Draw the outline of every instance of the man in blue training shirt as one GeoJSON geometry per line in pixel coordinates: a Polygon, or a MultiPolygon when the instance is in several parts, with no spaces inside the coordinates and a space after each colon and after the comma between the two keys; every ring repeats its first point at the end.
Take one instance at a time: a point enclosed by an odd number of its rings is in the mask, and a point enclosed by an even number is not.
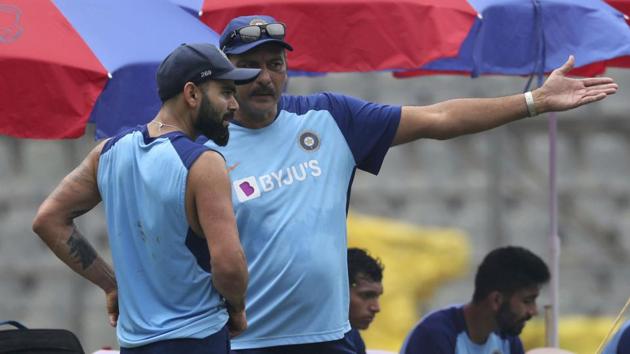
{"type": "Polygon", "coordinates": [[[529,94],[490,99],[458,99],[423,107],[381,105],[334,93],[323,93],[307,96],[282,95],[287,79],[286,50],[293,50],[284,39],[286,27],[269,16],[242,16],[230,21],[221,35],[220,46],[237,67],[261,69],[261,74],[252,83],[237,87],[239,107],[230,126],[230,142],[225,148],[208,141],[207,146],[217,149],[225,156],[230,173],[236,218],[249,268],[250,280],[247,292],[248,329],[231,343],[233,348],[244,353],[354,353],[343,338],[351,328],[348,320],[349,298],[346,257],[346,212],[351,185],[356,167],[377,175],[389,147],[423,138],[445,139],[489,129],[533,114],[556,110],[565,110],[602,99],[618,89],[610,78],[570,79],[564,76],[572,67],[573,59],[551,74],[545,85],[529,94]]]}
{"type": "Polygon", "coordinates": [[[372,257],[368,254],[366,250],[358,248],[348,248],[347,257],[350,287],[350,305],[349,318],[352,329],[346,336],[354,344],[357,354],[366,354],[365,344],[358,330],[364,330],[368,329],[375,316],[380,310],[379,298],[383,293],[382,276],[383,278],[383,266],[379,260],[372,257]]]}
{"type": "Polygon", "coordinates": [[[630,321],[627,321],[622,325],[603,350],[601,354],[626,354],[630,353],[630,321]]]}
{"type": "Polygon", "coordinates": [[[475,278],[475,288],[472,301],[463,306],[455,306],[436,311],[428,315],[415,326],[407,337],[401,350],[400,354],[523,354],[523,345],[518,337],[528,320],[537,314],[536,302],[541,286],[549,282],[550,274],[544,261],[531,252],[523,248],[510,246],[493,250],[484,259],[478,269],[475,278]]]}
{"type": "Polygon", "coordinates": [[[220,154],[194,142],[199,133],[209,136],[219,145],[226,145],[229,136],[228,125],[238,107],[235,84],[251,81],[260,73],[258,69],[236,69],[219,49],[209,44],[184,44],[174,50],[161,64],[157,73],[158,91],[163,104],[153,121],[98,144],[78,167],[66,177],[41,206],[33,223],[33,229],[60,259],[75,271],[104,290],[111,324],[116,326],[122,353],[198,353],[229,354],[229,335],[237,335],[247,327],[244,309],[248,275],[232,209],[229,179],[223,158],[220,154]],[[115,271],[101,258],[74,225],[73,219],[93,209],[103,199],[115,271]]]}

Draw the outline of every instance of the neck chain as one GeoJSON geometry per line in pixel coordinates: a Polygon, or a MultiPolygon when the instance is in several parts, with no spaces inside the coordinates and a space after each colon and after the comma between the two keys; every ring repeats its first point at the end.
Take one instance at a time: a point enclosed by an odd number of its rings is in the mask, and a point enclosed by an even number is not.
{"type": "Polygon", "coordinates": [[[158,124],[158,130],[161,135],[162,131],[163,126],[164,127],[168,127],[173,128],[178,130],[182,130],[182,129],[174,125],[166,124],[158,120],[157,120],[150,122],[158,124]]]}

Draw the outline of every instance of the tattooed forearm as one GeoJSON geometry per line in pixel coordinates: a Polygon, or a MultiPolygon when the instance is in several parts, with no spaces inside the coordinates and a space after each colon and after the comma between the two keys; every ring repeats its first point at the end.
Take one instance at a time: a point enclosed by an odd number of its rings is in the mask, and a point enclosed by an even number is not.
{"type": "Polygon", "coordinates": [[[80,263],[83,270],[85,270],[92,265],[97,256],[96,252],[92,246],[91,246],[74,226],[71,236],[66,243],[70,249],[70,255],[75,261],[80,263]]]}

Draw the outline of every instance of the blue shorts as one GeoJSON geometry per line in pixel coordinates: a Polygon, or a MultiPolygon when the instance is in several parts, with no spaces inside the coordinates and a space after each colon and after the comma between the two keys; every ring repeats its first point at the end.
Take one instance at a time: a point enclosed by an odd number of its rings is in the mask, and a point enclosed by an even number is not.
{"type": "Polygon", "coordinates": [[[230,354],[230,342],[227,327],[224,327],[223,329],[205,338],[200,339],[192,338],[185,338],[160,341],[137,347],[129,348],[120,348],[120,354],[169,354],[176,353],[199,354],[230,354]]]}
{"type": "Polygon", "coordinates": [[[354,345],[347,332],[344,338],[338,340],[325,342],[304,344],[281,346],[261,348],[251,349],[233,350],[231,354],[357,354],[358,352],[354,345]]]}

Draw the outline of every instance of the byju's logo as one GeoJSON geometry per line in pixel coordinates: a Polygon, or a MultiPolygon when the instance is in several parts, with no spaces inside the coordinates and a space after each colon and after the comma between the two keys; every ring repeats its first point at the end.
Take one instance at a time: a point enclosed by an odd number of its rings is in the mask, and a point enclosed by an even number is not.
{"type": "Polygon", "coordinates": [[[251,176],[243,179],[238,180],[233,182],[233,186],[236,192],[239,202],[243,202],[260,197],[261,193],[260,188],[259,188],[255,177],[251,176]]]}
{"type": "Polygon", "coordinates": [[[312,178],[317,178],[323,174],[318,160],[313,159],[308,161],[295,164],[294,165],[270,172],[270,173],[258,176],[251,176],[233,182],[233,187],[236,192],[239,202],[245,202],[259,197],[264,193],[271,192],[278,189],[307,181],[312,178]]]}

